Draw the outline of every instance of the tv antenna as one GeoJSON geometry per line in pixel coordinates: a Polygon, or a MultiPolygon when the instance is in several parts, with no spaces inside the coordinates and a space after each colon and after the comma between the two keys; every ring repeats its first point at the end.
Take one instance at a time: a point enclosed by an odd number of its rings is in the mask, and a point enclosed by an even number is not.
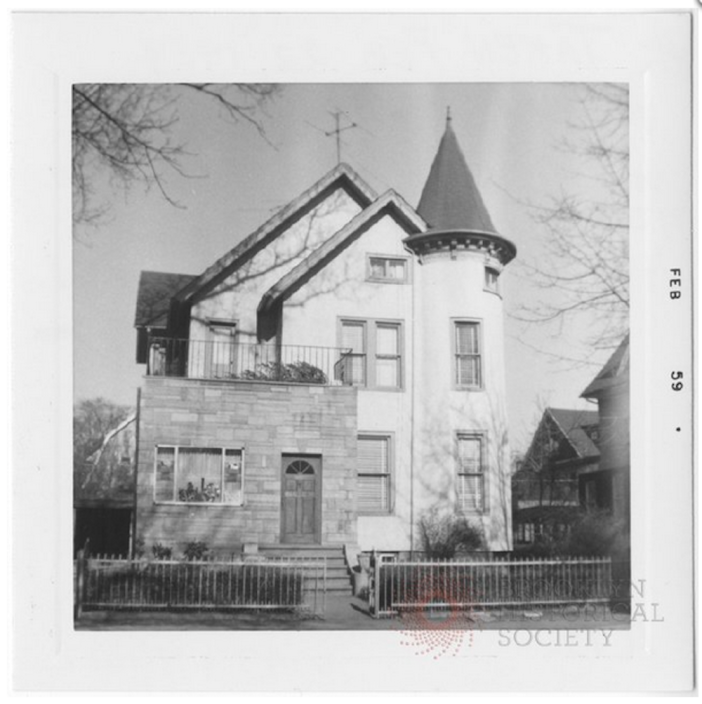
{"type": "Polygon", "coordinates": [[[335,136],[336,140],[336,144],[337,164],[341,163],[341,133],[353,128],[359,127],[358,123],[352,122],[348,125],[342,126],[341,121],[342,116],[346,116],[346,113],[338,109],[334,111],[329,111],[329,113],[334,118],[335,126],[333,130],[323,130],[308,122],[308,124],[321,132],[328,137],[335,136]]]}

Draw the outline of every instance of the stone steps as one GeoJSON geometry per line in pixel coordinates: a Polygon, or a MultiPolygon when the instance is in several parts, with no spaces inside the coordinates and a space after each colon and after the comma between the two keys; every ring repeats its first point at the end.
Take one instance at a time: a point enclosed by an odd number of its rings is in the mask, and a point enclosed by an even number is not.
{"type": "Polygon", "coordinates": [[[326,584],[328,593],[352,595],[352,584],[343,551],[343,546],[297,546],[275,545],[259,545],[258,551],[261,556],[297,559],[313,559],[326,558],[326,584]]]}

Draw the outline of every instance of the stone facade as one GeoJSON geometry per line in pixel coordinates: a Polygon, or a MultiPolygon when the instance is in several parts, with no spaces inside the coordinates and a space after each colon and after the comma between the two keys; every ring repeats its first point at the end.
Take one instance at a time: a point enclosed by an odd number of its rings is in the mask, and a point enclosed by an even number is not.
{"type": "Polygon", "coordinates": [[[156,543],[173,548],[178,555],[189,541],[204,541],[212,552],[226,553],[238,551],[243,543],[275,544],[281,541],[281,480],[283,455],[313,456],[321,460],[321,501],[318,507],[320,542],[325,545],[339,545],[356,542],[356,470],[357,394],[355,388],[281,383],[233,381],[224,382],[175,378],[146,377],[143,384],[139,414],[139,453],[136,510],[136,538],[144,541],[147,551],[156,543]],[[154,472],[156,446],[212,448],[244,448],[244,476],[243,505],[157,503],[154,499],[154,472]]]}

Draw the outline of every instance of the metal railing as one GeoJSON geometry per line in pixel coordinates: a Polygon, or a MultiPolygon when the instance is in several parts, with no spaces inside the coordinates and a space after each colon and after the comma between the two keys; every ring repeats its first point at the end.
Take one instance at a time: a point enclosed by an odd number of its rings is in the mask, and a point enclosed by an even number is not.
{"type": "Polygon", "coordinates": [[[84,610],[243,610],[247,609],[289,611],[324,617],[326,604],[326,558],[256,558],[179,560],[169,559],[131,559],[103,556],[85,556],[82,550],[76,561],[76,617],[84,610]]]}
{"type": "Polygon", "coordinates": [[[149,341],[149,351],[146,375],[205,379],[289,382],[328,385],[349,385],[353,382],[342,373],[346,366],[343,362],[350,353],[349,349],[313,346],[207,341],[160,337],[152,337],[149,341]]]}
{"type": "Polygon", "coordinates": [[[372,555],[371,560],[370,589],[370,609],[374,617],[389,616],[405,610],[418,609],[447,609],[468,610],[484,607],[520,607],[607,602],[612,597],[612,559],[601,557],[550,559],[493,558],[489,560],[465,561],[427,560],[407,562],[397,561],[392,557],[372,555]]]}

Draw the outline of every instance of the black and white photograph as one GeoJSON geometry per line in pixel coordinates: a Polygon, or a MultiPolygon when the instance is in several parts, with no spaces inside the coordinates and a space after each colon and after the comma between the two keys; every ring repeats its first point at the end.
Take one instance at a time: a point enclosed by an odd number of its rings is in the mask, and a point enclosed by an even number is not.
{"type": "MultiPolygon", "coordinates": [[[[184,15],[42,16],[63,37],[94,25],[98,36],[134,30],[129,45],[141,47],[123,66],[84,34],[99,60],[55,69],[56,230],[31,248],[47,259],[47,286],[32,290],[32,307],[56,310],[54,376],[26,397],[53,404],[58,465],[49,479],[39,458],[32,473],[55,534],[39,536],[31,520],[15,513],[15,540],[50,550],[56,644],[37,689],[82,688],[71,673],[50,674],[68,654],[90,672],[90,689],[123,689],[127,684],[90,643],[119,644],[123,664],[141,655],[145,664],[127,677],[133,688],[189,689],[166,676],[196,658],[205,690],[468,690],[506,687],[484,670],[509,672],[526,688],[538,688],[533,662],[550,663],[557,672],[541,689],[686,688],[692,651],[691,142],[688,13],[657,16],[459,16],[286,16],[184,15]],[[156,52],[149,62],[137,37],[157,26],[168,47],[188,24],[182,56],[156,52]],[[304,674],[302,652],[347,660],[350,682],[328,668],[304,674]],[[623,661],[668,662],[645,678],[618,680],[623,661]],[[289,679],[265,683],[266,651],[275,653],[289,679]],[[424,24],[433,27],[413,54],[401,39],[424,24]],[[642,38],[654,35],[676,52],[650,52],[642,38]],[[224,671],[248,661],[246,677],[227,683],[224,671]],[[479,55],[495,61],[482,69],[469,61],[479,55]],[[596,682],[586,676],[590,659],[601,674],[596,682]],[[260,57],[248,50],[265,34],[260,57]],[[199,63],[184,65],[202,47],[199,63]]],[[[38,42],[42,18],[24,16],[19,47],[38,42]]],[[[23,345],[21,365],[39,364],[46,351],[23,345]]],[[[26,186],[18,208],[31,218],[26,186]]],[[[22,595],[34,627],[39,615],[22,595]]],[[[22,686],[33,689],[25,663],[22,686]]]]}
{"type": "Polygon", "coordinates": [[[565,619],[564,608],[583,609],[582,624],[626,620],[629,578],[629,365],[628,321],[629,91],[625,84],[251,84],[76,84],[72,90],[75,363],[74,490],[77,626],[373,629],[408,616],[492,628],[529,616],[545,628],[565,619]]]}

